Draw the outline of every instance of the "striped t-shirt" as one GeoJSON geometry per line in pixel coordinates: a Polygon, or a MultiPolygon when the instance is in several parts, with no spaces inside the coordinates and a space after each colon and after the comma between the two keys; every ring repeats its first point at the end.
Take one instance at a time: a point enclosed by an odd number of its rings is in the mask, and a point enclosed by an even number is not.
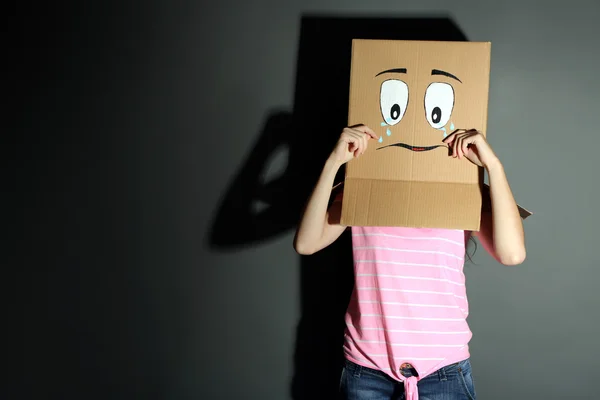
{"type": "Polygon", "coordinates": [[[391,227],[352,227],[355,285],[345,317],[346,327],[344,346],[345,356],[351,361],[361,365],[383,371],[396,380],[404,382],[407,398],[417,398],[417,382],[438,369],[469,357],[468,345],[472,334],[467,323],[468,307],[463,269],[467,234],[462,230],[399,228],[391,227]],[[403,363],[410,363],[417,371],[418,377],[405,378],[399,370],[403,363]]]}

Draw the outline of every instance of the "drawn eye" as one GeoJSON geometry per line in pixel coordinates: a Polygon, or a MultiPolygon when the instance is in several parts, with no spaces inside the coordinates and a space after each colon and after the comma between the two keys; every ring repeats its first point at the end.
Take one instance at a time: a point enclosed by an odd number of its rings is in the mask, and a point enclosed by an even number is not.
{"type": "Polygon", "coordinates": [[[439,129],[445,126],[449,120],[454,106],[454,91],[452,85],[445,83],[437,82],[430,84],[426,91],[425,98],[425,110],[427,120],[433,128],[439,129]]]}
{"type": "Polygon", "coordinates": [[[395,125],[401,120],[405,113],[408,101],[408,87],[405,82],[398,80],[386,80],[381,84],[380,103],[381,111],[385,122],[389,125],[395,125]]]}

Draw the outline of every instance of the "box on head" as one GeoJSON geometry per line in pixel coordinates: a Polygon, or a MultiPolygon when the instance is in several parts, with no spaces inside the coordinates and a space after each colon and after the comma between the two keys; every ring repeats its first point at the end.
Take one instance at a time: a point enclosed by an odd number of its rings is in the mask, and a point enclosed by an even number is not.
{"type": "MultiPolygon", "coordinates": [[[[441,141],[456,129],[476,129],[486,135],[487,125],[491,46],[490,42],[450,42],[354,39],[352,49],[348,125],[365,124],[372,128],[379,137],[362,156],[349,162],[346,167],[341,223],[350,226],[392,226],[479,230],[482,205],[486,198],[486,186],[483,182],[483,169],[466,160],[450,157],[448,145],[441,141]]],[[[520,207],[521,216],[525,218],[532,213],[520,207]]]]}

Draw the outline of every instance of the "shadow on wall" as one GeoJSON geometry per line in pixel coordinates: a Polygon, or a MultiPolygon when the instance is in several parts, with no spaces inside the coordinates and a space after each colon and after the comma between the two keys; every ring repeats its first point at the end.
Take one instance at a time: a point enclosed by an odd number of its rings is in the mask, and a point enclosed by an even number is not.
{"type": "MultiPolygon", "coordinates": [[[[466,37],[452,20],[443,16],[388,18],[333,17],[310,15],[302,17],[293,112],[274,112],[267,118],[262,132],[224,197],[216,215],[210,236],[210,247],[214,250],[225,251],[257,245],[294,229],[301,216],[302,209],[318,177],[325,160],[347,122],[347,108],[349,97],[351,42],[353,38],[407,40],[465,41],[466,37]],[[263,182],[268,162],[281,150],[288,150],[287,164],[282,174],[267,182],[263,182]]],[[[336,397],[343,358],[342,347],[344,331],[343,318],[353,286],[351,242],[347,231],[338,241],[314,255],[300,258],[301,315],[297,330],[294,358],[294,371],[291,389],[292,399],[331,399],[336,397]]],[[[336,182],[343,180],[343,170],[337,175],[336,182]]]]}

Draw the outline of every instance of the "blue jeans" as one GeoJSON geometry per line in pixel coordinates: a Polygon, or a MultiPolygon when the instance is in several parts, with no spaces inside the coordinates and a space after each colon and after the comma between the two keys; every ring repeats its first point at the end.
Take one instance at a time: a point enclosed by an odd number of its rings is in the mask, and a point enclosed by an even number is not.
{"type": "MultiPolygon", "coordinates": [[[[405,400],[404,383],[397,381],[380,371],[358,365],[346,359],[341,377],[340,386],[341,397],[346,400],[405,400]]],[[[469,359],[444,367],[420,380],[418,384],[419,400],[476,400],[476,395],[469,359]]]]}

